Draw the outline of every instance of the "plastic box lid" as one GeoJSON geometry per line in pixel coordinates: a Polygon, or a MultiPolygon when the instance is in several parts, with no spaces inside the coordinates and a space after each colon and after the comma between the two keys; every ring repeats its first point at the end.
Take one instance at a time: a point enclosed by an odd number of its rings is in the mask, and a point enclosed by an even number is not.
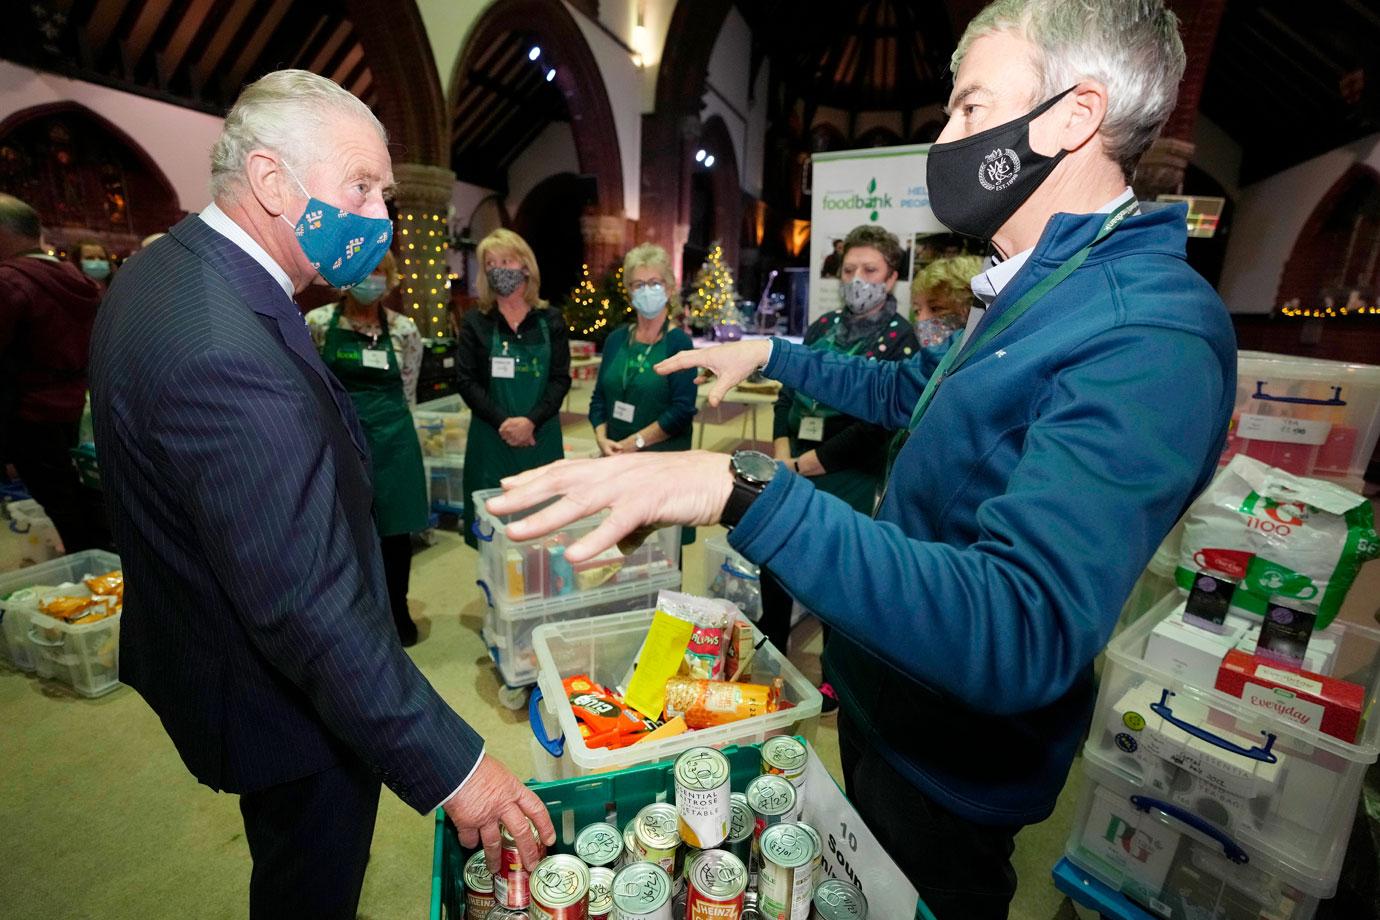
{"type": "Polygon", "coordinates": [[[0,575],[0,611],[7,606],[5,599],[15,592],[38,585],[56,585],[79,582],[88,575],[99,575],[121,568],[120,558],[115,554],[99,550],[87,550],[0,575]]]}

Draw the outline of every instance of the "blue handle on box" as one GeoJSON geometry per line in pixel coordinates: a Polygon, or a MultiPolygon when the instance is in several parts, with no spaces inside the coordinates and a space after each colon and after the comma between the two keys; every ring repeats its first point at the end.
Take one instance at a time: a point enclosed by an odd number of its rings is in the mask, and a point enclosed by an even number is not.
{"type": "Polygon", "coordinates": [[[752,581],[758,581],[759,577],[748,573],[740,571],[732,566],[726,560],[721,566],[721,570],[726,573],[740,579],[752,581]]]}
{"type": "Polygon", "coordinates": [[[494,538],[494,531],[491,530],[486,536],[482,530],[480,520],[476,517],[472,522],[471,529],[474,536],[479,540],[485,542],[492,542],[494,538]]]}
{"type": "Polygon", "coordinates": [[[548,753],[557,758],[562,756],[564,748],[564,735],[557,738],[547,738],[539,711],[539,709],[543,695],[540,687],[535,687],[531,693],[528,705],[530,726],[536,739],[548,753]]]}
{"type": "Polygon", "coordinates": [[[1168,698],[1174,694],[1167,689],[1163,689],[1161,700],[1157,703],[1152,703],[1150,709],[1166,721],[1195,737],[1235,754],[1265,763],[1275,764],[1279,758],[1271,751],[1277,736],[1261,730],[1267,741],[1263,747],[1245,748],[1194,724],[1175,717],[1168,703],[1168,698]]]}
{"type": "Polygon", "coordinates": [[[494,608],[495,606],[491,592],[485,581],[481,579],[476,581],[476,583],[483,591],[485,595],[487,604],[490,608],[494,608]]]}
{"type": "Polygon", "coordinates": [[[1131,795],[1128,800],[1139,811],[1148,813],[1152,809],[1159,810],[1214,840],[1221,845],[1225,855],[1236,864],[1246,864],[1249,860],[1249,855],[1230,837],[1210,822],[1191,812],[1169,802],[1142,795],[1131,795]]]}
{"type": "Polygon", "coordinates": [[[1264,392],[1263,388],[1266,382],[1258,380],[1256,391],[1252,398],[1259,400],[1302,405],[1329,406],[1344,406],[1348,404],[1340,396],[1342,386],[1332,386],[1333,397],[1329,399],[1320,399],[1300,397],[1272,396],[1264,392]]]}

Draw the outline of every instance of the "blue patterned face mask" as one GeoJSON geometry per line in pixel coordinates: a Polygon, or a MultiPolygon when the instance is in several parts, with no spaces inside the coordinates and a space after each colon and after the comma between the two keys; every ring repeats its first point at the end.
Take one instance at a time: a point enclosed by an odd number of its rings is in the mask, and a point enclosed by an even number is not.
{"type": "Polygon", "coordinates": [[[311,195],[289,167],[288,172],[309,199],[300,218],[294,225],[280,214],[282,219],[294,228],[299,244],[311,264],[328,284],[341,289],[350,288],[371,274],[388,250],[393,232],[391,221],[385,218],[369,218],[329,204],[311,195]]]}

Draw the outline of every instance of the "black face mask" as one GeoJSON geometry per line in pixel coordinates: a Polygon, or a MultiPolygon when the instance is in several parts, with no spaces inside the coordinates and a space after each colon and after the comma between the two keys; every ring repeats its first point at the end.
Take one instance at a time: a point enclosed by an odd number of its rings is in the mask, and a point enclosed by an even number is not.
{"type": "Polygon", "coordinates": [[[1029,144],[1029,124],[1070,92],[1072,87],[1048,100],[1025,116],[958,141],[932,145],[927,155],[927,180],[931,209],[937,219],[955,233],[986,240],[991,238],[1040,185],[1068,152],[1062,149],[1051,158],[1034,152],[1029,144]]]}

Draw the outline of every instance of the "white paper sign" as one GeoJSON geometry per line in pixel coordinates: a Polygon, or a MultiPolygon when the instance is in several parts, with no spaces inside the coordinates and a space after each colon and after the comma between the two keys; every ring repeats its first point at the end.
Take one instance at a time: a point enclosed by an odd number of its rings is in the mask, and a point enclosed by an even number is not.
{"type": "Polygon", "coordinates": [[[491,377],[501,379],[511,379],[515,378],[516,359],[512,357],[498,357],[496,356],[491,358],[491,377]]]}
{"type": "Polygon", "coordinates": [[[799,440],[822,441],[824,434],[824,418],[817,416],[807,416],[802,418],[798,434],[799,440]]]}
{"type": "Polygon", "coordinates": [[[827,770],[813,748],[808,745],[804,821],[818,831],[824,846],[823,865],[825,874],[855,884],[867,898],[870,916],[898,920],[908,920],[916,915],[919,894],[872,834],[827,770]]]}
{"type": "Polygon", "coordinates": [[[632,404],[621,401],[615,401],[613,409],[613,416],[616,420],[632,424],[635,412],[635,408],[632,404]]]}
{"type": "Polygon", "coordinates": [[[387,351],[372,349],[365,349],[362,354],[362,362],[364,367],[369,368],[387,370],[389,366],[387,351]]]}
{"type": "Polygon", "coordinates": [[[1240,439],[1271,441],[1309,445],[1321,445],[1329,438],[1331,422],[1251,414],[1241,414],[1235,434],[1240,439]]]}

